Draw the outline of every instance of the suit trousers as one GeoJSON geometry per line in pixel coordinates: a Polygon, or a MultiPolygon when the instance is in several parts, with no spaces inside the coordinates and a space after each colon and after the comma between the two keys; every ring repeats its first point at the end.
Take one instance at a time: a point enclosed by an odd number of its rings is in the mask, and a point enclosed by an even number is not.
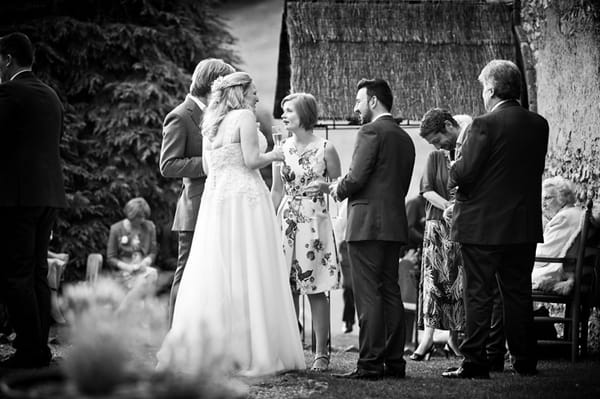
{"type": "Polygon", "coordinates": [[[536,355],[536,343],[533,325],[533,316],[531,290],[531,274],[534,263],[536,243],[501,245],[482,245],[462,244],[461,250],[465,267],[464,293],[466,314],[466,337],[459,348],[464,356],[463,368],[489,369],[489,365],[486,352],[486,345],[489,341],[494,303],[496,284],[499,289],[502,301],[503,325],[513,365],[520,372],[535,370],[537,362],[536,355]]]}
{"type": "Polygon", "coordinates": [[[499,289],[499,281],[494,287],[492,313],[489,337],[488,342],[486,346],[487,358],[490,363],[499,364],[503,364],[506,352],[507,352],[506,345],[506,340],[503,323],[503,304],[499,289]]]}
{"type": "Polygon", "coordinates": [[[181,280],[189,255],[194,233],[194,231],[178,231],[178,257],[177,264],[173,279],[169,301],[169,326],[171,326],[173,317],[177,294],[181,280]]]}
{"type": "Polygon", "coordinates": [[[405,331],[404,308],[398,281],[398,266],[401,244],[397,242],[372,240],[348,242],[354,296],[359,320],[359,359],[356,367],[369,371],[383,372],[385,368],[396,371],[404,370],[406,363],[403,357],[405,340],[405,331]]]}
{"type": "Polygon", "coordinates": [[[47,254],[51,230],[57,216],[57,209],[49,207],[16,207],[0,207],[0,223],[2,227],[0,237],[0,251],[2,258],[0,265],[0,292],[7,306],[11,324],[16,334],[15,344],[16,355],[34,362],[45,362],[51,360],[51,353],[48,343],[50,320],[50,290],[47,277],[48,273],[47,254]]]}

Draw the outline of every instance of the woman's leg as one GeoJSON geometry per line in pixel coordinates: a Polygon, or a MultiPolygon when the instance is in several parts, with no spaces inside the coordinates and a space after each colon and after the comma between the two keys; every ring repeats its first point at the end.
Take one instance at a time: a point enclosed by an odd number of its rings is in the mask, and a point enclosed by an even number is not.
{"type": "Polygon", "coordinates": [[[329,358],[328,360],[329,352],[328,348],[329,328],[330,312],[328,299],[324,293],[318,293],[316,294],[309,294],[308,296],[311,308],[313,325],[316,341],[315,363],[312,367],[321,370],[328,368],[329,358]]]}
{"type": "Polygon", "coordinates": [[[433,338],[435,329],[432,327],[426,326],[421,340],[418,347],[413,353],[418,355],[423,356],[430,351],[433,346],[433,338]]]}
{"type": "Polygon", "coordinates": [[[50,290],[50,310],[51,318],[57,323],[62,324],[67,323],[60,309],[58,295],[58,291],[62,274],[65,264],[61,259],[55,258],[48,258],[48,272],[47,277],[50,290]]]}

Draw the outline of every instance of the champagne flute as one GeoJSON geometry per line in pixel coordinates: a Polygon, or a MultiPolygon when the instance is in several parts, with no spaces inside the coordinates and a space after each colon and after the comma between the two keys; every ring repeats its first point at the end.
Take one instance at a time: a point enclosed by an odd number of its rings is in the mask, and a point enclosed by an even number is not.
{"type": "MultiPolygon", "coordinates": [[[[280,125],[275,125],[273,126],[272,127],[272,136],[274,144],[274,146],[279,148],[281,147],[285,132],[286,133],[287,133],[285,128],[284,126],[280,125]]],[[[274,160],[273,165],[277,166],[281,166],[282,165],[282,161],[275,161],[274,160]]]]}

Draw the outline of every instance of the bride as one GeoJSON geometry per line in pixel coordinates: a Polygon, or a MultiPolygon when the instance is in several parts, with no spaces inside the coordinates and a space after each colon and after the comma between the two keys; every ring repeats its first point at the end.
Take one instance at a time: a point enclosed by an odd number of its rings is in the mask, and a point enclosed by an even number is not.
{"type": "Polygon", "coordinates": [[[255,86],[247,73],[236,72],[214,81],[212,88],[212,96],[202,123],[204,166],[208,174],[198,216],[190,254],[182,279],[174,312],[172,327],[157,354],[159,370],[175,370],[194,374],[206,369],[216,359],[226,359],[242,376],[266,375],[282,371],[306,368],[288,280],[289,275],[281,249],[281,239],[270,195],[258,169],[284,158],[280,148],[265,154],[266,140],[258,130],[253,110],[258,100],[255,86]]]}

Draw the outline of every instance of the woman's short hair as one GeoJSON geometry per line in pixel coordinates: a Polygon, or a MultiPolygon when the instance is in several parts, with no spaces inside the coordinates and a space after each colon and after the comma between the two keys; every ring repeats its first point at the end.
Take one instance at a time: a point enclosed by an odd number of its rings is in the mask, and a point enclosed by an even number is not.
{"type": "Polygon", "coordinates": [[[140,217],[148,219],[151,213],[151,210],[148,204],[144,198],[140,197],[136,197],[128,201],[124,207],[123,211],[127,219],[131,220],[140,217]]]}
{"type": "Polygon", "coordinates": [[[574,184],[571,181],[560,176],[556,176],[545,179],[542,184],[542,189],[547,192],[555,192],[557,201],[562,205],[573,205],[576,201],[574,184]]]}
{"type": "Polygon", "coordinates": [[[421,121],[420,132],[420,136],[424,138],[441,132],[445,134],[445,122],[448,121],[455,127],[458,129],[459,125],[452,115],[447,109],[437,108],[433,108],[426,112],[421,121]]]}
{"type": "Polygon", "coordinates": [[[285,97],[281,102],[281,106],[283,109],[285,102],[293,102],[296,112],[299,117],[299,125],[305,129],[312,129],[317,124],[318,118],[318,108],[316,99],[312,94],[306,93],[292,93],[285,97]]]}
{"type": "Polygon", "coordinates": [[[506,60],[500,60],[496,59],[488,63],[482,70],[478,78],[478,79],[482,84],[486,84],[494,89],[494,94],[499,98],[503,100],[514,99],[519,99],[521,91],[521,74],[519,69],[513,62],[506,60]]]}
{"type": "Polygon", "coordinates": [[[196,97],[205,97],[210,93],[212,84],[218,77],[227,75],[231,73],[235,72],[234,68],[230,65],[226,63],[221,59],[211,58],[202,60],[198,63],[193,73],[190,88],[190,94],[196,97]]]}
{"type": "Polygon", "coordinates": [[[21,67],[28,67],[32,65],[34,60],[34,50],[31,42],[27,35],[19,32],[15,32],[7,35],[0,38],[0,54],[5,57],[10,54],[17,65],[21,67]]]}

